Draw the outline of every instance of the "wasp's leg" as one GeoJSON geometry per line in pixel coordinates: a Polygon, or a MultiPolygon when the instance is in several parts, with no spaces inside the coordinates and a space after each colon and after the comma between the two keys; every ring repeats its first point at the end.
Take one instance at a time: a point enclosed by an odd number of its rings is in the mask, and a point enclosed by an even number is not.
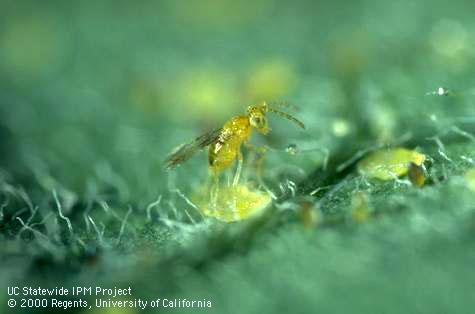
{"type": "Polygon", "coordinates": [[[265,154],[261,154],[256,162],[256,173],[257,179],[259,183],[270,196],[273,199],[277,199],[277,197],[274,192],[270,189],[264,181],[262,173],[262,170],[265,157],[265,154]]]}
{"type": "Polygon", "coordinates": [[[254,145],[248,142],[244,142],[245,147],[250,150],[255,152],[256,153],[260,155],[264,155],[270,148],[269,148],[266,146],[260,146],[254,145]]]}
{"type": "Polygon", "coordinates": [[[259,180],[260,182],[262,171],[262,164],[265,156],[269,148],[265,146],[257,146],[247,142],[243,143],[247,148],[255,153],[257,157],[254,162],[254,164],[256,168],[256,173],[259,180]]]}
{"type": "Polygon", "coordinates": [[[212,186],[210,190],[210,198],[212,211],[216,211],[217,204],[219,192],[219,174],[217,171],[213,171],[212,173],[213,181],[212,186]]]}
{"type": "Polygon", "coordinates": [[[242,169],[243,161],[243,156],[241,151],[239,149],[237,154],[238,162],[236,172],[233,180],[233,184],[231,185],[235,186],[238,184],[242,169]]]}
{"type": "Polygon", "coordinates": [[[252,151],[255,155],[254,159],[252,163],[253,167],[256,167],[256,173],[259,177],[260,166],[261,168],[262,161],[268,149],[266,146],[257,146],[252,144],[248,142],[244,142],[245,147],[250,151],[252,151]]]}
{"type": "Polygon", "coordinates": [[[249,143],[245,143],[246,147],[255,152],[257,156],[256,160],[254,162],[255,168],[255,172],[258,182],[271,197],[273,199],[277,199],[277,197],[267,185],[265,184],[262,173],[263,165],[266,155],[267,151],[271,149],[265,146],[256,146],[249,143]]]}

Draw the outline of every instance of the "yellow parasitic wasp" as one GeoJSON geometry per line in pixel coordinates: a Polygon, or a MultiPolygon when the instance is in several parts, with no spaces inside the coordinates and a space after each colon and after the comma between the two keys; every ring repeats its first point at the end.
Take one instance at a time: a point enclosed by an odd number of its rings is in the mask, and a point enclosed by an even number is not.
{"type": "Polygon", "coordinates": [[[296,118],[289,114],[270,107],[266,102],[257,105],[249,106],[245,115],[232,117],[221,127],[206,133],[198,137],[194,140],[178,147],[168,156],[165,162],[167,169],[171,169],[191,158],[193,154],[209,145],[208,156],[209,167],[212,172],[217,183],[220,173],[231,165],[236,158],[238,162],[236,171],[233,181],[233,186],[237,185],[241,173],[243,161],[243,156],[241,152],[241,145],[247,143],[251,135],[253,127],[262,134],[266,135],[269,131],[268,123],[265,115],[269,112],[274,113],[295,123],[304,130],[306,126],[296,118]]]}

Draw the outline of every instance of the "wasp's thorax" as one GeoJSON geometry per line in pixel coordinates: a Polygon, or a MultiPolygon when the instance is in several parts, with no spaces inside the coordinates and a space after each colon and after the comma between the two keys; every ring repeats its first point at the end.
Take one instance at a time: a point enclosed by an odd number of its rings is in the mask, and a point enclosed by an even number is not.
{"type": "Polygon", "coordinates": [[[247,113],[249,120],[250,125],[255,128],[261,133],[265,135],[269,132],[268,121],[267,123],[266,115],[268,108],[266,103],[263,103],[263,104],[255,106],[249,106],[247,110],[247,113]]]}

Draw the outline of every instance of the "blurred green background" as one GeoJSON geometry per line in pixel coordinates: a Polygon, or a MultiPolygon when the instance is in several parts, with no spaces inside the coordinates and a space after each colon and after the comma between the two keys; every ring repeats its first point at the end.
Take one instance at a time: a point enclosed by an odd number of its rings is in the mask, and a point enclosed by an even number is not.
{"type": "MultiPolygon", "coordinates": [[[[39,284],[46,286],[96,285],[133,287],[135,298],[175,297],[212,300],[213,308],[200,311],[223,313],[329,312],[338,313],[468,313],[473,306],[475,200],[473,175],[475,128],[474,3],[470,1],[233,1],[229,0],[177,1],[0,1],[0,286],[39,284]],[[186,201],[207,179],[206,154],[202,153],[171,173],[164,170],[162,162],[174,147],[224,123],[230,117],[244,113],[246,106],[266,100],[292,104],[287,110],[304,121],[308,129],[303,133],[285,120],[270,116],[272,132],[266,138],[255,133],[251,142],[271,146],[262,174],[269,188],[279,197],[268,216],[247,222],[226,224],[202,218],[186,201]],[[427,185],[418,190],[405,179],[382,182],[368,180],[356,172],[355,162],[371,149],[401,145],[428,155],[427,185]],[[360,224],[350,217],[360,194],[370,217],[360,224]],[[299,154],[287,154],[287,145],[296,145],[299,154]],[[449,92],[444,96],[436,93],[441,86],[449,92]]],[[[94,313],[138,313],[135,309],[115,310],[94,309],[94,313]]],[[[7,295],[1,290],[0,306],[6,308],[7,295]]]]}

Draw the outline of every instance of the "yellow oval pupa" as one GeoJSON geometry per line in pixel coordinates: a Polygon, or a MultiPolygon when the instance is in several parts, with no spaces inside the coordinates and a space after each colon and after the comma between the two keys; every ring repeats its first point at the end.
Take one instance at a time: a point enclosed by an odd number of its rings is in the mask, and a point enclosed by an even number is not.
{"type": "Polygon", "coordinates": [[[465,172],[464,177],[465,180],[467,185],[470,190],[475,191],[475,168],[470,168],[465,172]]]}
{"type": "Polygon", "coordinates": [[[403,176],[407,174],[411,163],[415,164],[417,166],[421,166],[425,160],[426,156],[416,151],[403,148],[391,148],[376,151],[372,153],[358,163],[358,171],[365,176],[382,180],[391,180],[403,176]]]}
{"type": "Polygon", "coordinates": [[[215,205],[209,198],[209,189],[206,189],[200,193],[197,204],[201,212],[204,216],[213,217],[221,221],[228,222],[235,222],[245,220],[258,215],[264,211],[271,202],[271,198],[269,194],[258,190],[254,191],[250,190],[246,185],[237,185],[235,186],[221,186],[220,185],[215,205]]]}

